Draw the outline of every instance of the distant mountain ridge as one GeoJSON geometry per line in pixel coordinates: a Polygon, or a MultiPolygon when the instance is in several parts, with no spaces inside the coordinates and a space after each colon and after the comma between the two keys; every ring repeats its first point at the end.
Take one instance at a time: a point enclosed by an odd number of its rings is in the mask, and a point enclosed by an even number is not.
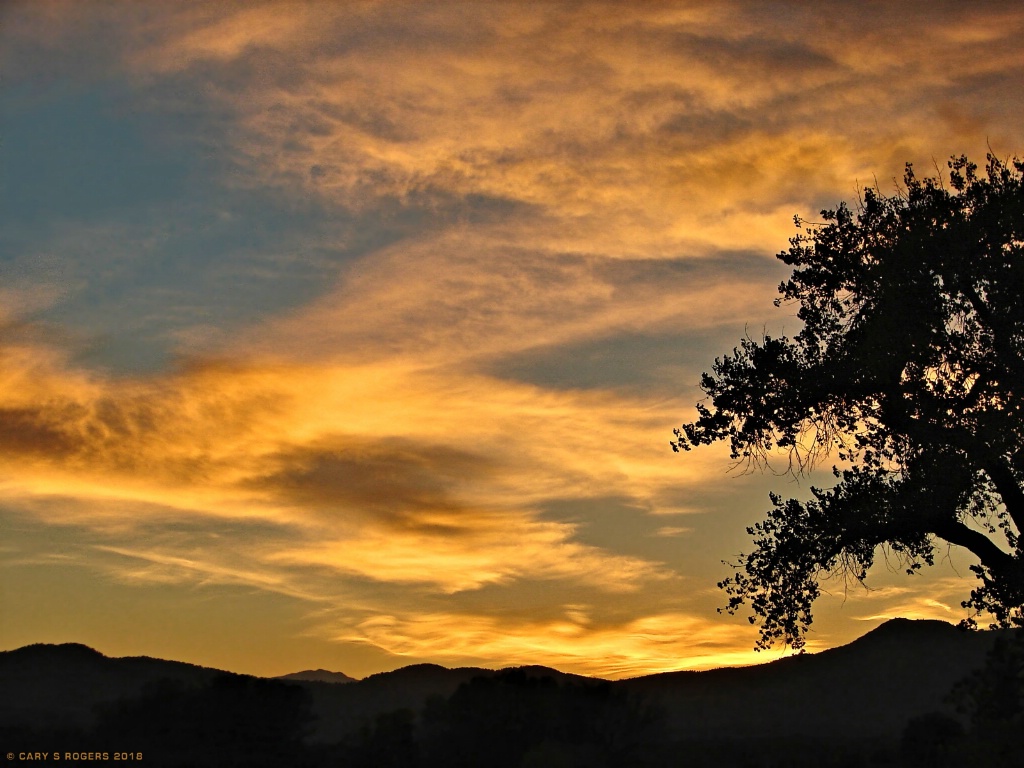
{"type": "Polygon", "coordinates": [[[313,670],[311,669],[278,676],[272,679],[287,681],[308,682],[345,683],[357,682],[357,679],[340,672],[319,669],[313,670]]]}
{"type": "MultiPolygon", "coordinates": [[[[856,734],[890,737],[900,732],[909,718],[933,711],[953,711],[945,698],[952,686],[982,664],[997,632],[964,632],[942,621],[891,620],[848,645],[813,654],[792,656],[758,666],[664,673],[605,683],[615,689],[649,700],[664,711],[667,726],[675,738],[767,738],[786,733],[803,736],[856,734]]],[[[111,658],[81,644],[51,645],[38,644],[0,653],[0,723],[10,726],[43,722],[59,726],[91,727],[97,706],[138,697],[147,686],[168,679],[187,686],[206,686],[217,676],[248,677],[180,662],[141,657],[111,658]]],[[[315,722],[311,738],[320,743],[336,741],[373,722],[378,715],[399,710],[421,711],[429,697],[448,697],[473,678],[498,675],[494,670],[418,664],[356,680],[340,673],[310,670],[276,678],[284,683],[301,686],[310,694],[315,722]]],[[[603,682],[542,667],[521,667],[528,677],[597,685],[603,682]]]]}

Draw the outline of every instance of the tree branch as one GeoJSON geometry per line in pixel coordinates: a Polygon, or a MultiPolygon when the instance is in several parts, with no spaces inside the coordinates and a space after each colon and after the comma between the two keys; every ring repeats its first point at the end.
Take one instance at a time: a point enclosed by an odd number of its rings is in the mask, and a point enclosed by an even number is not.
{"type": "Polygon", "coordinates": [[[991,479],[1005,506],[1008,513],[1019,531],[1024,533],[1024,492],[1011,469],[1001,457],[989,455],[983,463],[982,467],[991,479]]]}
{"type": "Polygon", "coordinates": [[[999,359],[1009,375],[1019,381],[1024,379],[1024,363],[1015,352],[1006,337],[1006,330],[986,304],[972,284],[967,280],[961,280],[960,286],[981,321],[988,327],[992,334],[993,344],[999,354],[999,359]]]}
{"type": "Polygon", "coordinates": [[[1015,565],[1015,558],[1001,549],[990,539],[980,532],[970,528],[960,521],[947,519],[938,521],[932,526],[936,535],[952,544],[964,547],[976,555],[984,566],[997,573],[1005,573],[1015,565]]]}

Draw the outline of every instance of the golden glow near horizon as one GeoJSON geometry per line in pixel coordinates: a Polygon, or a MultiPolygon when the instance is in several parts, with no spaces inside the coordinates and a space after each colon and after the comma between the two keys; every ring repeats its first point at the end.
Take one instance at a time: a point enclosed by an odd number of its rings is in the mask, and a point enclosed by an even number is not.
{"type": "MultiPolygon", "coordinates": [[[[764,513],[768,488],[805,494],[807,481],[732,475],[721,447],[674,457],[668,446],[672,428],[691,417],[700,373],[745,333],[798,329],[791,310],[771,307],[793,218],[854,197],[859,184],[886,184],[910,160],[925,172],[952,153],[1022,152],[1019,37],[1024,16],[1013,4],[873,7],[841,2],[825,14],[804,3],[281,3],[13,3],[0,26],[4,139],[0,362],[0,646],[79,640],[110,654],[155,654],[266,675],[319,666],[361,675],[417,661],[467,665],[541,664],[606,677],[759,662],[748,623],[716,615],[721,564],[747,544],[743,528],[764,513]]],[[[907,580],[880,571],[877,590],[823,598],[813,649],[846,642],[891,615],[958,620],[971,582],[958,553],[932,575],[907,580]]]]}

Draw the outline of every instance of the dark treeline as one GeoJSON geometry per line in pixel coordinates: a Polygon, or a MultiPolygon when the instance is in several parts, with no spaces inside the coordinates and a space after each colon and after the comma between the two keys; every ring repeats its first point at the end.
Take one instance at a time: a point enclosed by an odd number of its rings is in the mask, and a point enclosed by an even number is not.
{"type": "Polygon", "coordinates": [[[342,740],[331,745],[311,741],[314,719],[310,694],[302,685],[224,673],[200,685],[168,680],[148,685],[140,696],[99,707],[93,728],[34,727],[0,728],[0,742],[21,752],[106,753],[112,765],[116,749],[142,755],[142,764],[172,768],[212,766],[394,768],[470,766],[640,766],[661,764],[657,750],[666,743],[658,709],[604,681],[561,681],[516,669],[471,679],[449,697],[431,696],[419,712],[403,709],[379,714],[342,740]]]}
{"type": "Polygon", "coordinates": [[[557,681],[549,676],[532,676],[523,670],[510,670],[487,677],[478,677],[460,686],[450,698],[430,697],[418,718],[408,711],[386,714],[338,748],[344,764],[355,766],[482,766],[497,768],[556,765],[629,766],[654,765],[652,747],[665,743],[661,714],[638,697],[614,690],[608,682],[557,681]]]}
{"type": "MultiPolygon", "coordinates": [[[[889,766],[904,768],[1024,766],[1024,637],[1019,633],[1000,634],[970,673],[944,696],[934,693],[934,711],[911,704],[914,688],[923,686],[921,677],[898,677],[908,662],[886,642],[903,637],[916,626],[893,625],[850,647],[857,657],[837,650],[760,668],[679,677],[673,675],[615,683],[565,675],[538,667],[497,672],[473,671],[442,694],[407,695],[419,683],[461,672],[418,667],[353,684],[305,684],[249,677],[140,659],[107,659],[85,647],[35,648],[11,653],[0,667],[0,744],[6,753],[61,753],[61,763],[78,765],[125,764],[204,768],[211,766],[381,768],[561,768],[770,766],[774,768],[889,766]],[[96,704],[87,718],[73,719],[70,704],[86,690],[112,689],[119,674],[122,683],[159,669],[177,677],[155,678],[96,704]],[[886,694],[902,718],[879,710],[882,699],[856,698],[856,679],[872,689],[897,680],[899,695],[886,694]],[[67,693],[61,697],[39,697],[47,674],[67,693]],[[53,714],[13,723],[17,711],[42,712],[53,714]],[[825,664],[837,670],[855,669],[856,675],[826,674],[825,664]],[[390,699],[379,698],[383,689],[405,692],[390,699]],[[93,754],[89,760],[66,760],[68,754],[93,754]],[[811,721],[814,710],[837,713],[811,721]],[[3,709],[16,698],[21,707],[3,709]]],[[[948,636],[962,654],[971,635],[948,636]]],[[[931,662],[932,676],[942,675],[944,668],[931,662]]],[[[928,645],[914,645],[916,655],[924,654],[928,645]]],[[[928,634],[940,627],[920,626],[928,634]]]]}
{"type": "Polygon", "coordinates": [[[306,760],[307,750],[304,741],[312,719],[307,692],[300,686],[225,672],[198,686],[168,679],[146,685],[140,696],[97,707],[94,727],[89,728],[61,726],[47,723],[31,728],[21,726],[0,729],[0,742],[12,753],[59,753],[63,755],[109,755],[106,761],[94,757],[59,761],[77,765],[103,764],[181,767],[245,766],[262,767],[321,765],[314,760],[306,760]]]}
{"type": "MultiPolygon", "coordinates": [[[[77,765],[124,764],[140,754],[142,765],[203,768],[207,766],[391,768],[456,768],[463,766],[495,768],[596,768],[660,766],[768,766],[858,768],[862,766],[900,766],[905,768],[1024,765],[1024,748],[1019,737],[1024,723],[1024,643],[1009,635],[995,645],[986,665],[954,688],[948,700],[957,704],[955,717],[949,710],[910,717],[902,733],[892,738],[859,738],[848,722],[836,722],[834,730],[810,736],[733,734],[701,736],[698,722],[682,739],[657,699],[602,681],[569,677],[559,678],[524,668],[473,677],[448,696],[433,695],[417,710],[406,708],[374,714],[340,740],[325,742],[314,739],[316,720],[310,688],[297,684],[224,673],[200,682],[168,680],[149,683],[139,695],[98,706],[91,726],[63,727],[53,722],[30,727],[0,727],[0,743],[13,752],[107,753],[108,760],[70,761],[77,765]],[[115,750],[130,750],[129,760],[114,760],[115,750]]],[[[821,690],[821,697],[843,696],[843,691],[821,690]]],[[[792,707],[794,702],[778,701],[778,707],[792,707]]]]}

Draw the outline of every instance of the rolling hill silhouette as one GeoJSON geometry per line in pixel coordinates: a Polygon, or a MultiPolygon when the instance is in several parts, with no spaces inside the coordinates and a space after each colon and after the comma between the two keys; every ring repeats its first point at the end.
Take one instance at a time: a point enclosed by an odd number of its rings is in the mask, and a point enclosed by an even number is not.
{"type": "MultiPolygon", "coordinates": [[[[144,713],[170,711],[189,728],[193,711],[217,712],[263,697],[287,705],[294,725],[287,738],[298,738],[323,759],[314,766],[343,755],[348,764],[374,764],[396,742],[427,738],[432,717],[437,741],[469,738],[474,718],[487,711],[491,720],[502,720],[501,707],[545,706],[554,720],[563,716],[549,704],[556,696],[559,706],[603,713],[600,717],[633,717],[637,712],[658,713],[658,737],[666,744],[777,744],[789,738],[804,743],[897,743],[908,722],[929,713],[955,714],[947,696],[954,685],[983,664],[998,632],[965,632],[941,621],[891,620],[848,645],[815,654],[794,656],[752,667],[666,673],[612,682],[562,673],[545,667],[524,667],[502,671],[417,664],[355,681],[343,674],[309,670],[269,681],[178,662],[143,657],[109,658],[81,644],[35,645],[0,653],[0,735],[46,727],[46,732],[90,733],[92,728],[125,729],[128,724],[145,738],[144,713]],[[374,741],[385,743],[385,752],[366,751],[374,741]]],[[[540,755],[569,748],[546,737],[533,746],[540,755]]],[[[708,749],[706,762],[691,758],[690,765],[714,764],[714,749],[708,749]]],[[[268,723],[274,721],[270,710],[256,714],[268,723]]]]}
{"type": "Polygon", "coordinates": [[[148,686],[169,679],[192,687],[206,684],[223,672],[186,663],[143,657],[109,658],[85,645],[71,643],[59,645],[36,644],[0,653],[0,724],[8,726],[32,726],[43,723],[52,728],[93,727],[98,706],[136,697],[148,686]]]}
{"type": "Polygon", "coordinates": [[[892,619],[847,645],[813,654],[794,655],[762,665],[695,672],[672,672],[621,681],[619,686],[659,699],[668,716],[670,728],[678,738],[721,738],[739,736],[749,739],[774,738],[781,734],[803,737],[826,737],[831,742],[891,737],[901,732],[909,719],[931,712],[954,713],[954,705],[945,700],[953,685],[982,665],[998,632],[967,632],[942,621],[892,619]]]}

